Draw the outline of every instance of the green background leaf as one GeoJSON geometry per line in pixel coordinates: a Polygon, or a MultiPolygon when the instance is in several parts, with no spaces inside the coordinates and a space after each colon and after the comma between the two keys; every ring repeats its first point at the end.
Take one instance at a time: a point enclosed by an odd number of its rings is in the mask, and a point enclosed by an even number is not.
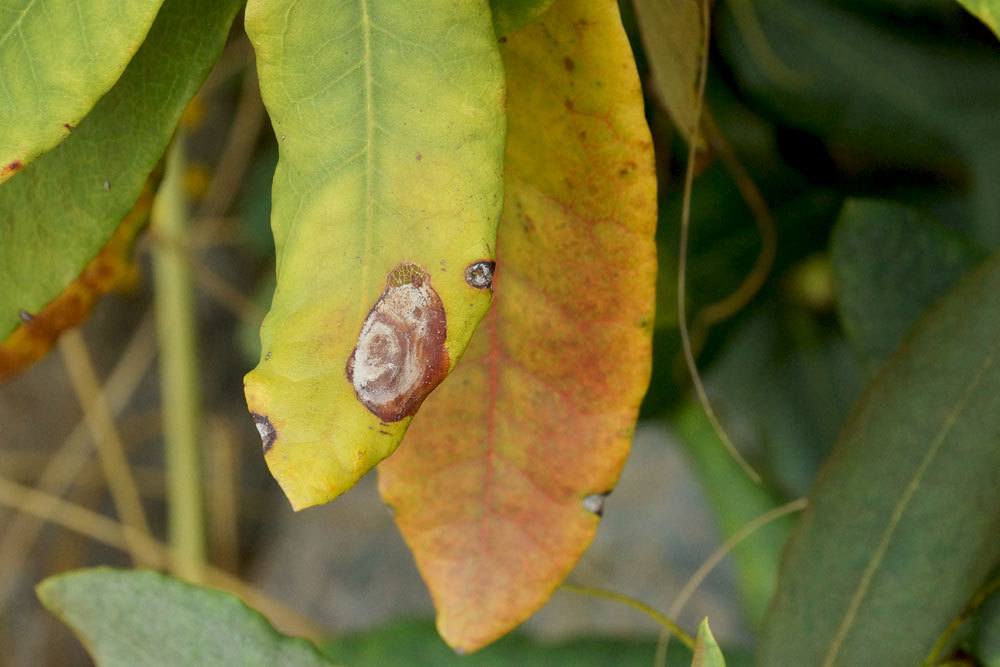
{"type": "Polygon", "coordinates": [[[105,0],[77,0],[70,2],[39,0],[0,0],[0,110],[0,183],[40,154],[60,142],[115,82],[146,36],[163,0],[142,0],[112,3],[105,0]]]}
{"type": "Polygon", "coordinates": [[[95,107],[66,140],[0,187],[0,302],[0,338],[4,338],[20,323],[18,311],[38,312],[78,276],[89,260],[102,248],[138,198],[149,175],[161,158],[184,108],[206,76],[222,48],[241,0],[217,0],[207,4],[197,0],[166,0],[144,44],[112,90],[95,107]]]}
{"type": "Polygon", "coordinates": [[[1000,512],[1000,375],[1000,337],[994,320],[1000,309],[1000,254],[965,279],[924,317],[902,348],[886,364],[853,411],[811,494],[810,502],[786,550],[778,591],[763,630],[759,654],[763,665],[853,665],[908,666],[920,663],[944,627],[956,616],[1000,557],[1000,512]]]}
{"type": "Polygon", "coordinates": [[[923,311],[952,287],[954,283],[986,254],[961,236],[906,206],[886,201],[848,200],[839,218],[832,241],[832,256],[841,322],[849,338],[865,359],[873,365],[881,362],[896,348],[923,311]]]}
{"type": "Polygon", "coordinates": [[[968,211],[961,222],[972,238],[991,248],[1000,244],[1000,189],[996,188],[996,174],[1000,172],[1000,63],[994,43],[986,45],[967,38],[944,37],[946,30],[897,29],[899,20],[877,22],[850,4],[812,0],[754,0],[752,9],[761,33],[745,26],[746,19],[735,13],[737,3],[723,3],[717,18],[719,48],[744,91],[783,123],[822,138],[832,158],[849,174],[899,168],[911,183],[917,174],[932,172],[949,182],[968,211]]]}
{"type": "MultiPolygon", "coordinates": [[[[458,656],[437,635],[433,623],[421,621],[397,621],[376,630],[346,636],[327,642],[322,648],[325,654],[339,663],[351,667],[605,667],[647,667],[652,664],[656,649],[656,641],[636,638],[592,637],[559,642],[544,642],[514,633],[481,650],[466,656],[458,656]]],[[[669,649],[667,666],[672,667],[689,667],[692,653],[676,641],[669,649]]],[[[745,652],[731,655],[730,667],[747,667],[753,662],[745,652]]]]}
{"type": "Polygon", "coordinates": [[[209,665],[224,667],[325,667],[331,665],[308,641],[281,636],[265,618],[231,594],[192,585],[152,571],[126,571],[107,568],[93,568],[50,577],[37,586],[38,596],[46,607],[72,628],[100,667],[201,667],[209,665]]]}
{"type": "MultiPolygon", "coordinates": [[[[674,419],[674,424],[717,518],[722,536],[729,538],[748,523],[778,505],[769,490],[753,482],[726,451],[700,406],[693,402],[683,406],[674,419]]],[[[754,626],[759,626],[775,591],[778,576],[780,555],[792,527],[792,518],[783,518],[762,528],[739,545],[732,553],[731,557],[735,566],[741,601],[748,617],[754,626]]]]}

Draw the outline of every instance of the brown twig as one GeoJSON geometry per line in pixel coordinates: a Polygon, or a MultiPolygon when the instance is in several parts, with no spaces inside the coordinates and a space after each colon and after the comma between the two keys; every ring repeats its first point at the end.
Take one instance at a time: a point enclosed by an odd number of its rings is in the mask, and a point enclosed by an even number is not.
{"type": "MultiPolygon", "coordinates": [[[[0,477],[0,504],[38,517],[112,547],[124,550],[138,549],[143,560],[155,568],[164,569],[170,562],[170,552],[168,547],[145,534],[88,509],[4,478],[0,477]]],[[[319,626],[257,588],[226,572],[209,566],[205,571],[210,584],[238,595],[273,621],[276,627],[290,633],[316,639],[325,635],[319,626]]]]}
{"type": "MultiPolygon", "coordinates": [[[[112,413],[116,415],[123,410],[150,367],[155,356],[155,345],[152,316],[147,314],[142,320],[101,390],[112,413]]],[[[36,487],[47,494],[58,496],[65,494],[90,459],[89,434],[87,423],[81,420],[58,450],[53,454],[35,482],[36,487]]],[[[45,523],[34,515],[20,513],[14,516],[0,537],[0,611],[5,607],[13,591],[14,573],[20,569],[41,533],[45,523]]]]}
{"type": "MultiPolygon", "coordinates": [[[[150,535],[150,529],[136,484],[129,467],[123,444],[114,422],[114,416],[103,393],[87,347],[78,329],[72,329],[61,336],[58,345],[74,391],[84,412],[84,417],[93,438],[115,507],[124,524],[137,533],[150,535]]],[[[146,565],[141,550],[133,545],[129,550],[135,565],[146,565]]]]}
{"type": "MultiPolygon", "coordinates": [[[[687,323],[686,298],[687,253],[690,228],[691,204],[697,143],[689,142],[688,156],[685,173],[682,207],[677,280],[677,306],[678,322],[683,354],[698,400],[706,415],[730,456],[738,463],[748,477],[756,483],[762,482],[760,476],[749,464],[735,447],[715,413],[703,384],[692,349],[690,334],[687,323]]],[[[704,100],[708,66],[708,47],[710,35],[710,10],[708,0],[702,0],[703,48],[701,67],[699,75],[695,114],[695,128],[700,121],[704,100]]],[[[692,136],[696,133],[692,127],[692,136]]]]}

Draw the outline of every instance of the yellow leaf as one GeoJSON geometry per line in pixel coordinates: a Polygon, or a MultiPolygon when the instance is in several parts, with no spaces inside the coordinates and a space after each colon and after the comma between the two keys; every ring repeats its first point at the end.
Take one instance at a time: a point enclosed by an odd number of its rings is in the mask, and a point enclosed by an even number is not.
{"type": "Polygon", "coordinates": [[[501,205],[504,129],[502,68],[487,0],[250,0],[246,13],[247,30],[256,51],[262,94],[279,141],[280,159],[274,179],[272,221],[277,257],[277,285],[271,308],[261,328],[262,361],[245,379],[246,400],[263,438],[266,463],[296,510],[330,501],[395,449],[414,412],[461,355],[490,302],[491,292],[466,280],[473,266],[491,266],[501,205]]]}

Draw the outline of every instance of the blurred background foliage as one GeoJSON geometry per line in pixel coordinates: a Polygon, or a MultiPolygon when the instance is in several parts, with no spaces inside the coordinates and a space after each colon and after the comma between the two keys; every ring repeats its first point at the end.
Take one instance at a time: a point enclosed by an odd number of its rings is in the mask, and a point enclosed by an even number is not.
{"type": "MultiPolygon", "coordinates": [[[[660,102],[631,2],[621,4],[647,90],[647,111],[657,150],[660,192],[658,309],[652,380],[643,409],[636,455],[647,470],[628,472],[611,501],[599,541],[573,577],[633,590],[663,609],[709,551],[763,513],[807,493],[853,402],[921,313],[1000,243],[1000,42],[954,0],[719,0],[714,6],[707,107],[719,133],[771,212],[765,222],[749,203],[734,166],[709,145],[700,151],[693,193],[688,291],[693,338],[711,398],[734,440],[767,481],[752,485],[727,456],[692,396],[680,354],[676,309],[676,273],[685,145],[660,102]],[[698,315],[736,291],[765,251],[774,253],[758,290],[710,324],[698,315]]],[[[429,612],[426,594],[370,483],[293,526],[284,500],[265,472],[253,426],[244,413],[240,378],[257,357],[257,326],[273,289],[273,247],[268,225],[270,181],[278,151],[257,97],[249,48],[243,34],[234,34],[221,62],[185,118],[191,164],[185,182],[195,205],[193,261],[199,283],[198,320],[206,428],[206,481],[212,561],[321,623],[336,635],[323,649],[343,665],[651,665],[656,628],[643,618],[588,599],[556,600],[528,628],[467,660],[452,656],[426,620],[406,620],[429,612]],[[225,191],[206,194],[206,185],[220,168],[230,175],[225,191]]],[[[40,611],[30,586],[47,574],[87,563],[126,563],[119,553],[50,526],[30,540],[11,512],[1,512],[0,529],[0,663],[65,665],[85,660],[68,633],[40,611]]],[[[136,385],[117,402],[120,430],[153,520],[162,527],[164,508],[156,382],[147,353],[122,354],[151,336],[146,320],[150,302],[147,236],[140,257],[144,279],[134,293],[106,298],[84,330],[101,376],[113,378],[125,358],[136,385]]],[[[8,478],[32,485],[81,416],[56,353],[15,381],[0,387],[0,471],[8,478]]],[[[786,516],[745,540],[691,606],[709,616],[731,664],[744,664],[773,590],[782,548],[795,519],[786,516]]],[[[958,635],[957,654],[991,667],[1000,666],[1000,600],[993,599],[958,635]]],[[[99,510],[110,505],[98,469],[82,462],[69,490],[73,501],[99,510]]],[[[672,648],[670,664],[687,664],[684,648],[672,648]]]]}

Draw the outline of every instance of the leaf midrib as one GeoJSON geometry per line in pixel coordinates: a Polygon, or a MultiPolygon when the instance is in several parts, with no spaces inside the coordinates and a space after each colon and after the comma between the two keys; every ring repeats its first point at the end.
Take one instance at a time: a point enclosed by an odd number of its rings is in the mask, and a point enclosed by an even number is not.
{"type": "Polygon", "coordinates": [[[942,449],[948,437],[981,381],[986,372],[993,364],[999,338],[993,341],[988,353],[974,376],[964,389],[959,399],[946,417],[939,431],[896,505],[877,547],[864,571],[856,589],[852,595],[849,605],[833,638],[823,662],[823,667],[832,667],[845,643],[846,639],[856,620],[859,609],[867,594],[878,569],[881,565],[890,546],[895,533],[906,511],[919,488],[925,474],[934,460],[942,449]]]}
{"type": "MultiPolygon", "coordinates": [[[[375,137],[374,78],[372,64],[372,23],[369,11],[369,0],[359,0],[361,15],[362,49],[365,96],[365,204],[361,276],[361,294],[368,295],[370,281],[369,268],[370,263],[367,259],[371,254],[372,229],[374,218],[374,190],[373,186],[375,171],[373,149],[375,137]]],[[[368,306],[364,298],[359,300],[360,316],[359,321],[364,319],[368,306]]]]}

